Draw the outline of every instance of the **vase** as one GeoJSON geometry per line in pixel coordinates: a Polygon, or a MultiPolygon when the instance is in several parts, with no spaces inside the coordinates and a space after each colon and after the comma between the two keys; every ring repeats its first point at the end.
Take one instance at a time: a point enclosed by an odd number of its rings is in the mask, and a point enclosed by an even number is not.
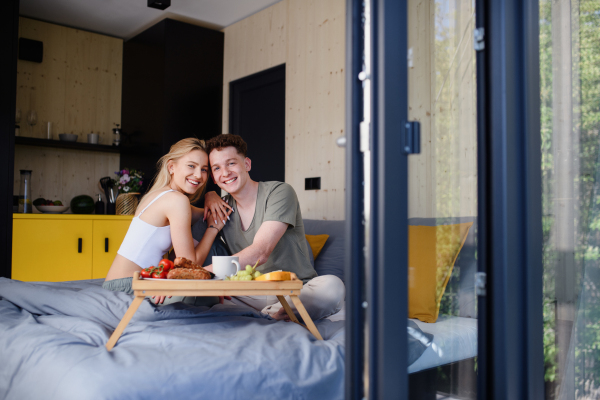
{"type": "Polygon", "coordinates": [[[116,202],[116,215],[134,215],[136,211],[139,202],[137,196],[141,193],[122,193],[117,196],[116,202]]]}

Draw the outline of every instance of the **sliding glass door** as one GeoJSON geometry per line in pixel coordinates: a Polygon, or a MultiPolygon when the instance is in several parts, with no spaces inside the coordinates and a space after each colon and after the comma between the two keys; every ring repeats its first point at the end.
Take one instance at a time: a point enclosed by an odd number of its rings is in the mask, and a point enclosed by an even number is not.
{"type": "MultiPolygon", "coordinates": [[[[421,356],[409,365],[409,398],[450,398],[477,399],[477,374],[478,312],[475,279],[477,271],[477,240],[478,236],[476,52],[473,41],[475,27],[475,3],[471,0],[408,1],[408,120],[420,122],[420,153],[408,156],[408,316],[413,327],[428,335],[428,345],[421,356]]],[[[409,330],[409,347],[414,346],[412,337],[420,333],[409,330]]]]}

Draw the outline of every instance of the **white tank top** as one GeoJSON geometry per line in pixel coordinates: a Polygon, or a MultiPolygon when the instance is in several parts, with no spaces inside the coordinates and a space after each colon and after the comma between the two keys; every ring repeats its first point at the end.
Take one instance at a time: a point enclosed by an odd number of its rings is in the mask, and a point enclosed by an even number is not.
{"type": "Polygon", "coordinates": [[[140,216],[157,200],[165,194],[175,190],[168,190],[155,197],[142,211],[139,215],[133,218],[125,237],[117,253],[122,256],[133,262],[142,268],[146,268],[152,266],[157,266],[163,255],[169,251],[172,245],[170,229],[170,225],[159,227],[150,224],[140,219],[140,216]]]}

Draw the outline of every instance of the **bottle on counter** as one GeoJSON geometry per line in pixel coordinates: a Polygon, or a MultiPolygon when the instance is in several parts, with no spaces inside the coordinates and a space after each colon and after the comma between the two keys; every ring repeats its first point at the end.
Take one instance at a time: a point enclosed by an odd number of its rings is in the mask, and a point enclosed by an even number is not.
{"type": "Polygon", "coordinates": [[[101,194],[98,194],[98,199],[95,204],[95,214],[105,214],[105,205],[103,201],[102,202],[101,194]]]}
{"type": "Polygon", "coordinates": [[[19,213],[32,213],[31,184],[31,178],[32,170],[20,170],[21,181],[20,185],[19,202],[19,213]]]}

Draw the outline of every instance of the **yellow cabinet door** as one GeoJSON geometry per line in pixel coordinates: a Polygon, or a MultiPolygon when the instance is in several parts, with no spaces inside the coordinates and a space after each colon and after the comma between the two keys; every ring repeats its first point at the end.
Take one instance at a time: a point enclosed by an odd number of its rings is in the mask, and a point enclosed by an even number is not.
{"type": "Polygon", "coordinates": [[[73,280],[92,279],[92,221],[80,220],[58,220],[14,219],[13,227],[12,279],[24,281],[49,281],[53,282],[73,280]]]}
{"type": "Polygon", "coordinates": [[[110,268],[120,246],[125,236],[130,224],[130,220],[122,221],[107,221],[93,220],[93,264],[92,279],[105,278],[110,268]]]}

